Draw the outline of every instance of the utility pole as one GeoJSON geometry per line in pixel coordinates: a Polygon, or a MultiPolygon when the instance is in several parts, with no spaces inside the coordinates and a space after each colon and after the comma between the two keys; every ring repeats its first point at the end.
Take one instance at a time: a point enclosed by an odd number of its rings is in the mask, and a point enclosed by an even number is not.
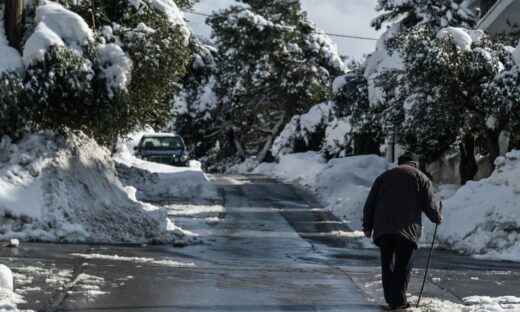
{"type": "Polygon", "coordinates": [[[5,21],[5,28],[8,41],[10,45],[16,49],[21,52],[21,46],[23,23],[23,11],[24,7],[23,4],[24,0],[6,0],[5,21]]]}

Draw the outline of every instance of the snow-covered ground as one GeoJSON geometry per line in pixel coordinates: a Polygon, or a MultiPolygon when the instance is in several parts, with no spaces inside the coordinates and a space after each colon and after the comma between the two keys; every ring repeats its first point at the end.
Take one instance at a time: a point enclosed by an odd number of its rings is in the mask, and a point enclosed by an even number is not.
{"type": "Polygon", "coordinates": [[[14,144],[4,137],[0,143],[0,239],[5,240],[15,238],[23,240],[75,242],[119,243],[174,242],[185,239],[185,234],[169,220],[165,209],[140,202],[135,199],[135,189],[131,187],[124,187],[117,178],[114,164],[107,149],[101,147],[93,140],[80,133],[72,134],[66,138],[47,132],[40,134],[28,135],[18,143],[14,144]]]}
{"type": "Polygon", "coordinates": [[[133,147],[137,145],[142,135],[146,133],[154,133],[150,128],[130,135],[125,140],[121,140],[117,147],[117,153],[113,156],[120,179],[124,185],[135,187],[137,191],[136,195],[138,199],[146,201],[154,201],[178,199],[204,199],[215,200],[219,198],[216,189],[210,182],[205,173],[201,170],[199,161],[190,161],[190,167],[178,167],[146,161],[136,158],[133,153],[133,147]]]}
{"type": "MultiPolygon", "coordinates": [[[[444,201],[444,222],[438,229],[438,243],[441,247],[487,259],[500,260],[520,261],[520,169],[520,151],[513,151],[495,161],[497,166],[491,177],[477,182],[470,182],[459,188],[454,185],[436,185],[436,199],[444,201]]],[[[285,181],[296,182],[316,193],[319,197],[335,215],[347,221],[354,231],[360,231],[363,206],[371,186],[377,176],[392,166],[385,159],[375,155],[357,156],[326,160],[317,152],[306,152],[281,156],[278,163],[265,163],[254,168],[252,172],[276,177],[285,181]]],[[[424,217],[424,228],[423,243],[430,243],[434,226],[424,217]]],[[[247,164],[234,167],[235,171],[245,170],[252,165],[252,161],[247,164]]],[[[364,245],[369,246],[369,241],[365,240],[364,245]]]]}

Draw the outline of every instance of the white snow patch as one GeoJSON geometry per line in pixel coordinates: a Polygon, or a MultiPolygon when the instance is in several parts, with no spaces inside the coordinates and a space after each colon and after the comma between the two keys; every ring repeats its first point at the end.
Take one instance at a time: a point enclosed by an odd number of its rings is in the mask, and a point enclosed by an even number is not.
{"type": "Polygon", "coordinates": [[[138,257],[129,257],[114,255],[92,254],[87,254],[73,253],[72,256],[88,259],[108,260],[113,261],[131,262],[134,263],[155,265],[171,267],[195,267],[195,263],[183,263],[171,260],[157,260],[152,258],[138,257]]]}
{"type": "Polygon", "coordinates": [[[127,0],[129,4],[133,6],[139,12],[142,8],[147,7],[151,7],[163,13],[171,24],[179,26],[182,35],[186,45],[190,42],[187,40],[191,37],[191,33],[187,26],[184,16],[173,0],[127,0]]]}
{"type": "Polygon", "coordinates": [[[82,54],[84,44],[93,41],[93,33],[86,22],[77,14],[66,9],[58,3],[48,1],[37,8],[34,22],[37,26],[32,34],[28,39],[23,50],[23,61],[26,67],[34,63],[34,62],[43,60],[45,54],[51,46],[60,46],[68,48],[82,54]]]}
{"type": "Polygon", "coordinates": [[[109,97],[113,97],[118,91],[126,91],[127,87],[131,80],[131,75],[133,63],[129,56],[116,44],[111,43],[109,44],[101,44],[97,46],[97,55],[102,67],[102,78],[106,79],[107,89],[109,97]]]}
{"type": "Polygon", "coordinates": [[[473,43],[479,43],[484,33],[480,30],[468,30],[464,28],[456,27],[448,27],[440,30],[437,34],[437,38],[442,39],[450,35],[454,44],[464,51],[471,51],[471,47],[473,43]]]}

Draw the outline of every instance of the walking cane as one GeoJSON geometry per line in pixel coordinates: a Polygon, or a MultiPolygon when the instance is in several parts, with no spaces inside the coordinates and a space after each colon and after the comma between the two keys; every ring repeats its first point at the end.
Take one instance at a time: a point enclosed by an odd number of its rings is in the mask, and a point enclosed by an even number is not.
{"type": "MultiPolygon", "coordinates": [[[[433,238],[426,266],[423,280],[420,292],[416,306],[417,309],[418,307],[421,299],[425,284],[427,276],[431,258],[433,250],[437,232],[438,226],[438,224],[436,224],[433,236],[433,238]]],[[[440,201],[440,206],[439,210],[441,214],[442,212],[442,201],[440,201]]]]}

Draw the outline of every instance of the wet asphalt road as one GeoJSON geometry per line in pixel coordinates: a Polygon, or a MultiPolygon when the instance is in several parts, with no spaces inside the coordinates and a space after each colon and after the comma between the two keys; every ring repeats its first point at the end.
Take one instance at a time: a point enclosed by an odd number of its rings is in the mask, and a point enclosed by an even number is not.
{"type": "MultiPolygon", "coordinates": [[[[17,292],[23,295],[26,302],[18,307],[43,311],[379,311],[378,305],[382,303],[377,249],[361,249],[358,238],[336,237],[326,234],[335,231],[350,231],[346,225],[327,211],[311,196],[296,187],[259,176],[217,176],[214,181],[222,195],[224,210],[218,213],[219,222],[206,222],[196,213],[175,216],[175,223],[200,235],[198,244],[180,248],[166,245],[144,246],[71,245],[23,243],[19,249],[0,249],[0,261],[13,269],[17,292]],[[87,259],[73,254],[99,254],[154,259],[156,263],[143,263],[97,259],[87,259]],[[181,266],[166,264],[160,260],[178,261],[181,266]]],[[[435,251],[430,277],[424,295],[459,302],[461,298],[471,295],[520,295],[520,264],[478,261],[465,256],[435,251]]],[[[409,290],[413,294],[418,293],[427,251],[420,250],[416,258],[416,265],[409,290]]]]}

